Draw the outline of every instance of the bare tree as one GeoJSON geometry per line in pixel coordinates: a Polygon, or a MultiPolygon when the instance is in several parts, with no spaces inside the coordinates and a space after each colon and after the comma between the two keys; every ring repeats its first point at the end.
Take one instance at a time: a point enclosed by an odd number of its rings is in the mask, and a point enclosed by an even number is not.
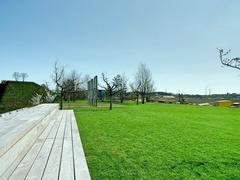
{"type": "Polygon", "coordinates": [[[60,92],[60,108],[62,111],[63,107],[63,100],[65,87],[64,86],[64,80],[65,72],[64,67],[59,67],[57,62],[55,62],[54,66],[54,70],[52,74],[52,79],[53,81],[56,85],[57,90],[60,92]]]}
{"type": "Polygon", "coordinates": [[[81,74],[79,74],[75,71],[77,70],[72,70],[70,74],[70,78],[72,81],[74,85],[74,88],[75,90],[78,89],[81,84],[83,84],[83,80],[81,78],[81,74]]]}
{"type": "Polygon", "coordinates": [[[231,51],[231,49],[230,49],[227,51],[225,53],[223,49],[218,49],[220,57],[220,60],[223,65],[237,69],[239,69],[240,71],[240,59],[239,57],[233,58],[226,58],[226,57],[231,51]]]}
{"type": "Polygon", "coordinates": [[[74,86],[74,85],[71,79],[67,78],[64,78],[63,86],[64,90],[63,99],[65,100],[69,100],[67,101],[73,100],[74,86]]]}
{"type": "Polygon", "coordinates": [[[14,80],[17,81],[19,80],[21,76],[19,72],[14,72],[12,76],[13,76],[14,80]]]}
{"type": "Polygon", "coordinates": [[[72,100],[75,101],[76,99],[76,95],[79,90],[80,92],[81,87],[80,86],[84,83],[82,79],[81,78],[81,74],[79,74],[75,71],[77,70],[72,70],[67,80],[69,85],[70,85],[69,87],[70,93],[72,96],[72,100]]]}
{"type": "Polygon", "coordinates": [[[109,81],[109,80],[106,75],[107,74],[102,73],[102,80],[104,81],[105,85],[106,86],[102,86],[108,94],[110,98],[110,105],[109,109],[112,110],[112,107],[113,97],[118,91],[117,92],[119,77],[117,76],[115,76],[112,81],[109,81]]]}
{"type": "Polygon", "coordinates": [[[136,81],[132,83],[131,82],[130,87],[132,92],[136,98],[136,102],[138,106],[139,103],[139,96],[141,84],[141,82],[136,81]]]}
{"type": "Polygon", "coordinates": [[[92,80],[91,79],[91,76],[87,74],[83,77],[83,87],[86,91],[88,87],[88,81],[92,80]]]}
{"type": "Polygon", "coordinates": [[[124,73],[121,75],[117,75],[115,79],[117,81],[115,82],[117,85],[117,89],[118,93],[117,93],[119,97],[121,103],[123,103],[124,99],[125,99],[127,91],[127,82],[128,80],[125,74],[124,73]]]}
{"type": "Polygon", "coordinates": [[[26,73],[20,73],[20,78],[21,76],[23,83],[27,77],[28,79],[28,74],[26,73]]]}
{"type": "Polygon", "coordinates": [[[146,64],[141,63],[138,68],[138,70],[135,76],[135,80],[136,84],[141,84],[140,86],[140,90],[139,92],[141,96],[142,102],[143,105],[145,102],[145,100],[154,89],[154,82],[152,78],[152,75],[150,70],[146,65],[146,64]]]}
{"type": "Polygon", "coordinates": [[[151,98],[151,96],[152,96],[154,91],[155,91],[154,85],[154,81],[153,80],[148,84],[147,89],[146,98],[146,102],[149,102],[151,98]]]}

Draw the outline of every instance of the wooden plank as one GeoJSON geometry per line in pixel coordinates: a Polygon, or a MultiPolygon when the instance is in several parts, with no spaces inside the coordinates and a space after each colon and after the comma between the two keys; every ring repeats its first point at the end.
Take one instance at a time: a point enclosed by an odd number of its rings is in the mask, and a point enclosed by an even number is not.
{"type": "MultiPolygon", "coordinates": [[[[53,113],[54,113],[53,108],[49,108],[53,111],[52,112],[47,109],[49,111],[47,115],[46,113],[47,111],[44,112],[45,116],[40,116],[35,117],[36,120],[30,120],[26,123],[21,125],[23,126],[27,126],[27,128],[21,129],[21,126],[17,128],[15,128],[13,132],[11,137],[15,138],[15,140],[19,139],[13,146],[9,146],[9,144],[6,144],[6,149],[8,149],[8,151],[0,157],[0,164],[4,164],[0,167],[0,178],[7,178],[11,175],[13,171],[18,165],[30,149],[37,139],[40,133],[41,134],[47,126],[49,122],[49,118],[52,117],[53,113]],[[31,124],[31,121],[35,122],[31,124]]],[[[42,109],[40,109],[39,112],[42,112],[42,109]]],[[[10,143],[14,143],[11,140],[10,143]]],[[[49,106],[45,107],[46,108],[49,106]]]]}
{"type": "Polygon", "coordinates": [[[89,180],[91,179],[87,164],[87,163],[83,149],[83,148],[80,137],[78,127],[76,121],[75,116],[73,111],[71,111],[71,116],[72,132],[73,150],[74,159],[75,171],[76,180],[80,180],[84,179],[85,180],[89,180]]]}
{"type": "MultiPolygon", "coordinates": [[[[39,147],[39,144],[43,145],[51,131],[57,121],[61,120],[62,113],[58,112],[57,115],[52,116],[50,120],[52,120],[51,121],[47,127],[44,131],[40,136],[37,141],[35,145],[34,143],[33,149],[30,150],[23,160],[18,166],[11,177],[13,180],[17,178],[15,177],[19,177],[19,179],[22,179],[22,176],[26,175],[26,174],[30,169],[32,165],[34,162],[35,158],[33,158],[34,156],[36,157],[39,152],[39,151],[36,150],[35,146],[39,147]],[[42,143],[39,143],[40,142],[42,143]]],[[[58,129],[58,126],[56,126],[56,129],[58,129]]]]}
{"type": "Polygon", "coordinates": [[[43,179],[47,179],[51,180],[58,179],[60,163],[61,159],[63,143],[63,138],[65,126],[65,120],[64,118],[65,116],[62,110],[61,112],[60,110],[58,119],[56,121],[55,125],[52,129],[48,137],[46,138],[50,139],[53,138],[54,140],[54,142],[53,147],[46,166],[45,171],[43,175],[43,179]],[[62,138],[56,138],[57,136],[62,138]]]}
{"type": "Polygon", "coordinates": [[[2,156],[1,155],[0,162],[1,166],[0,167],[0,179],[7,176],[11,175],[11,173],[10,171],[14,170],[22,159],[32,146],[37,138],[38,136],[36,129],[37,128],[34,128],[26,135],[21,139],[2,156]]]}
{"type": "Polygon", "coordinates": [[[24,179],[26,179],[25,178],[31,167],[34,162],[34,161],[38,154],[41,149],[41,148],[44,143],[44,141],[42,140],[38,140],[33,146],[31,149],[21,162],[10,177],[9,180],[24,179]]]}
{"type": "Polygon", "coordinates": [[[72,143],[72,139],[70,138],[64,138],[63,147],[62,157],[61,162],[59,178],[61,180],[74,180],[74,175],[73,158],[72,143]]]}
{"type": "Polygon", "coordinates": [[[67,128],[68,124],[69,126],[69,119],[70,121],[69,114],[70,116],[69,111],[64,111],[65,125],[65,127],[63,139],[63,145],[61,161],[60,165],[59,178],[61,180],[74,180],[74,174],[73,159],[72,142],[72,141],[71,137],[70,137],[66,137],[70,135],[71,136],[71,126],[67,128]],[[66,131],[70,131],[70,133],[68,132],[66,131]],[[69,135],[66,135],[67,134],[69,135]]]}
{"type": "Polygon", "coordinates": [[[17,178],[20,179],[24,179],[26,176],[31,167],[34,162],[35,159],[47,138],[55,124],[60,118],[61,120],[62,113],[56,113],[58,114],[51,117],[51,121],[47,127],[44,131],[40,136],[36,142],[31,149],[24,158],[13,173],[10,178],[11,179],[13,180],[17,178]]]}
{"type": "Polygon", "coordinates": [[[50,139],[54,139],[55,138],[57,133],[58,133],[59,126],[60,126],[62,122],[63,124],[63,119],[62,121],[63,117],[63,112],[61,111],[58,112],[59,116],[59,119],[57,119],[51,131],[50,132],[50,133],[47,138],[50,139]]]}
{"type": "Polygon", "coordinates": [[[55,139],[55,140],[52,151],[49,158],[45,171],[43,176],[43,180],[56,180],[58,179],[59,171],[60,164],[62,151],[63,139],[58,138],[60,139],[55,139]]]}
{"type": "MultiPolygon", "coordinates": [[[[61,113],[57,113],[57,115],[56,113],[54,117],[53,115],[50,119],[50,123],[49,124],[44,131],[40,136],[39,139],[46,139],[49,135],[49,134],[52,130],[52,129],[57,121],[61,119],[62,115],[61,113]]],[[[54,127],[56,128],[58,125],[58,124],[54,127]]]]}
{"type": "MultiPolygon", "coordinates": [[[[45,120],[49,117],[50,113],[57,109],[57,105],[55,104],[45,104],[30,108],[26,112],[24,111],[19,114],[21,115],[17,117],[14,121],[9,124],[13,124],[12,123],[15,125],[6,125],[6,122],[0,122],[0,128],[1,126],[5,127],[0,137],[0,157],[5,153],[18,141],[29,132],[33,128],[41,122],[45,120]]],[[[40,134],[41,132],[41,128],[39,132],[40,134]]]]}
{"type": "Polygon", "coordinates": [[[58,130],[56,138],[63,138],[64,136],[66,121],[67,117],[66,119],[66,115],[65,111],[62,111],[63,114],[61,123],[60,124],[59,130],[58,130]]]}
{"type": "Polygon", "coordinates": [[[67,110],[69,111],[64,112],[66,113],[66,128],[64,136],[66,138],[71,138],[72,133],[71,130],[71,111],[67,110]]]}
{"type": "MultiPolygon", "coordinates": [[[[18,166],[19,164],[31,148],[32,146],[38,138],[38,137],[48,124],[49,123],[48,121],[51,116],[52,118],[53,111],[46,116],[42,116],[45,118],[38,120],[40,119],[37,120],[39,123],[32,127],[33,128],[28,131],[30,132],[25,133],[19,130],[21,132],[17,132],[18,129],[13,130],[19,134],[24,133],[24,136],[10,148],[7,149],[9,149],[4,155],[0,157],[0,164],[4,164],[0,167],[0,179],[6,179],[10,177],[13,172],[18,166]]],[[[31,123],[29,120],[26,124],[31,123]]]]}
{"type": "Polygon", "coordinates": [[[54,139],[54,143],[53,148],[48,161],[43,177],[43,179],[49,179],[49,180],[53,179],[58,178],[59,174],[59,170],[61,162],[62,151],[63,147],[63,142],[64,134],[66,126],[66,116],[67,118],[65,111],[61,111],[61,119],[57,121],[58,126],[57,128],[53,128],[48,137],[49,138],[47,139],[52,138],[54,139]],[[59,158],[59,162],[58,160],[59,158]]]}
{"type": "Polygon", "coordinates": [[[44,132],[39,136],[38,141],[34,144],[32,148],[24,158],[13,173],[9,180],[19,179],[34,180],[42,179],[47,180],[61,179],[64,180],[77,180],[82,179],[86,180],[91,179],[90,176],[87,165],[79,134],[78,129],[73,111],[59,111],[56,116],[53,116],[51,121],[48,125],[44,132]]]}
{"type": "Polygon", "coordinates": [[[43,174],[49,157],[50,151],[51,151],[54,140],[55,139],[47,139],[44,144],[34,163],[28,174],[26,178],[26,180],[41,180],[43,174]]]}
{"type": "Polygon", "coordinates": [[[8,131],[10,131],[14,128],[20,125],[21,121],[18,120],[23,118],[21,117],[23,117],[29,114],[30,112],[29,110],[25,110],[20,112],[15,112],[14,114],[10,114],[10,115],[4,117],[0,117],[0,123],[1,127],[0,132],[0,136],[4,135],[5,134],[10,132],[8,131]]]}

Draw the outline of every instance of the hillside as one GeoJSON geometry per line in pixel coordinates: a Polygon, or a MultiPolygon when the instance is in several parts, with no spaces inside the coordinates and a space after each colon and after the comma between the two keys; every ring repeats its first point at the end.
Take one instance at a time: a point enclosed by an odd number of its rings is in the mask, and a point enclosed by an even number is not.
{"type": "Polygon", "coordinates": [[[31,106],[31,103],[30,105],[29,101],[34,94],[37,93],[42,94],[44,91],[44,89],[39,85],[33,82],[29,82],[9,81],[2,81],[2,82],[0,85],[0,113],[6,112],[17,109],[29,106],[31,106]]]}

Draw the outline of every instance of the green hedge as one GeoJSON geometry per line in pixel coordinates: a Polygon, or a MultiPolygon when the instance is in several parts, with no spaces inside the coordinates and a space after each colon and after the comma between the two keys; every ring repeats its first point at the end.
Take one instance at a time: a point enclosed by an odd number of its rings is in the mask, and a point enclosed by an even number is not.
{"type": "Polygon", "coordinates": [[[0,113],[6,112],[25,107],[28,107],[32,105],[28,102],[35,93],[41,94],[44,94],[44,88],[41,86],[33,82],[27,82],[9,81],[4,81],[0,86],[0,113]]]}

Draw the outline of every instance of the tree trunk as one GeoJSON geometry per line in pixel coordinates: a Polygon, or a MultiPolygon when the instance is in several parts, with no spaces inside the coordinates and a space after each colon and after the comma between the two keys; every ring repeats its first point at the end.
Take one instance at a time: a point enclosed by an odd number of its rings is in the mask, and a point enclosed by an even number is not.
{"type": "Polygon", "coordinates": [[[149,102],[150,100],[150,98],[148,94],[146,97],[146,102],[149,102]]]}
{"type": "Polygon", "coordinates": [[[75,101],[75,90],[72,94],[72,99],[74,103],[75,101]]]}
{"type": "Polygon", "coordinates": [[[112,95],[110,95],[110,108],[108,109],[112,110],[112,95]]]}
{"type": "Polygon", "coordinates": [[[142,104],[145,104],[145,97],[146,96],[142,95],[142,104]]]}
{"type": "Polygon", "coordinates": [[[121,103],[123,103],[123,99],[125,98],[121,97],[121,103]]]}
{"type": "Polygon", "coordinates": [[[139,103],[139,95],[137,91],[137,106],[139,103]]]}
{"type": "Polygon", "coordinates": [[[63,108],[63,92],[61,90],[60,97],[61,95],[60,100],[60,110],[64,109],[63,108]]]}

